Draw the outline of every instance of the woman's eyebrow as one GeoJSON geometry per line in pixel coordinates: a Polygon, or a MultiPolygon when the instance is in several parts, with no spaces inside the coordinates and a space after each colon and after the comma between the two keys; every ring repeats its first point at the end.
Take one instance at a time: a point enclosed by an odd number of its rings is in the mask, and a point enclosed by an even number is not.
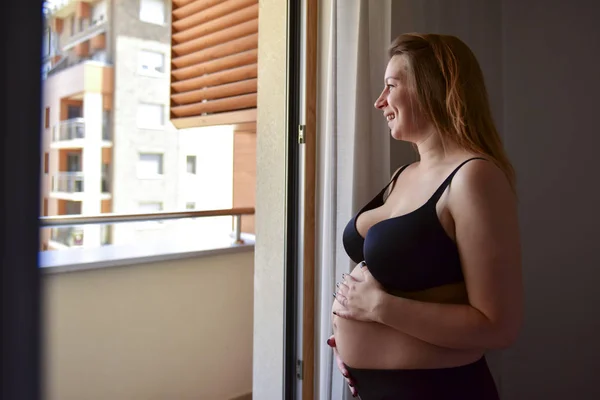
{"type": "Polygon", "coordinates": [[[385,78],[385,82],[386,82],[391,79],[392,80],[400,81],[398,80],[401,80],[397,77],[393,76],[389,76],[385,78]]]}

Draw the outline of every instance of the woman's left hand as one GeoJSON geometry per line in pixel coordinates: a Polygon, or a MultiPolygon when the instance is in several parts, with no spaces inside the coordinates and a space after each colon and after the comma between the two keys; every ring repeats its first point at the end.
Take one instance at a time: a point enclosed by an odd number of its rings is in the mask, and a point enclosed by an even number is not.
{"type": "Polygon", "coordinates": [[[340,309],[333,312],[336,316],[343,318],[364,321],[377,321],[377,313],[378,307],[385,292],[379,282],[372,276],[365,263],[362,261],[360,270],[362,273],[363,280],[359,280],[348,274],[343,275],[343,281],[337,284],[337,291],[335,294],[335,300],[344,307],[340,309]]]}

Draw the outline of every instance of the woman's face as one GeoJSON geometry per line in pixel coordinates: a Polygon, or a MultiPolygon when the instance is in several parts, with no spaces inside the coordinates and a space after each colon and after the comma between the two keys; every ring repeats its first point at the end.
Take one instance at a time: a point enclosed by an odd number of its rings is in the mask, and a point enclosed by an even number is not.
{"type": "Polygon", "coordinates": [[[416,99],[411,99],[410,93],[406,84],[406,66],[404,57],[400,56],[395,56],[390,59],[386,69],[384,83],[384,89],[375,103],[375,107],[381,110],[386,118],[391,135],[394,139],[414,142],[418,139],[419,131],[419,127],[423,127],[419,120],[418,110],[416,99]]]}

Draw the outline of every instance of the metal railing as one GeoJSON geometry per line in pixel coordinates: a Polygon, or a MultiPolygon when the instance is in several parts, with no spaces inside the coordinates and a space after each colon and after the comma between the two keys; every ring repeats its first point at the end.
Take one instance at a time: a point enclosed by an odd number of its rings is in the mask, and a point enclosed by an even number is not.
{"type": "Polygon", "coordinates": [[[62,172],[53,176],[52,183],[53,183],[52,188],[53,192],[74,193],[79,193],[83,192],[84,188],[84,176],[83,172],[62,172]]]}
{"type": "Polygon", "coordinates": [[[83,192],[83,172],[60,172],[52,177],[52,192],[75,193],[79,193],[83,192]]]}
{"type": "Polygon", "coordinates": [[[83,229],[71,226],[67,227],[57,227],[51,229],[51,234],[50,239],[53,241],[69,247],[75,246],[79,246],[83,245],[83,229]]]}
{"type": "Polygon", "coordinates": [[[65,44],[64,42],[63,50],[68,50],[74,47],[79,43],[83,42],[92,38],[98,35],[106,32],[108,24],[107,25],[106,19],[102,21],[98,21],[94,24],[88,25],[82,30],[67,38],[65,44]]]}
{"type": "Polygon", "coordinates": [[[55,126],[53,134],[53,142],[81,139],[85,139],[85,122],[83,118],[74,118],[68,120],[62,121],[57,125],[55,126]]]}
{"type": "Polygon", "coordinates": [[[233,224],[233,231],[234,243],[239,244],[243,243],[241,236],[241,217],[247,215],[254,215],[255,208],[245,207],[247,208],[238,208],[215,210],[193,211],[159,212],[153,213],[131,214],[118,214],[114,213],[91,216],[73,215],[65,215],[39,218],[41,228],[71,227],[76,226],[94,224],[111,224],[131,222],[141,222],[182,219],[207,217],[230,216],[234,217],[233,224]]]}

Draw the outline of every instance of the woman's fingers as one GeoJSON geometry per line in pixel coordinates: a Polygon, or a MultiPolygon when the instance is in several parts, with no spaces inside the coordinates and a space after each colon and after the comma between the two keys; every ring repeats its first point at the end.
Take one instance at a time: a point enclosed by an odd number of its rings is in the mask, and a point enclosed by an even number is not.
{"type": "Polygon", "coordinates": [[[343,361],[342,361],[336,348],[333,348],[334,355],[336,362],[338,368],[344,377],[347,379],[349,378],[349,374],[347,370],[343,361]]]}
{"type": "Polygon", "coordinates": [[[357,391],[355,387],[350,384],[348,385],[350,390],[353,397],[356,397],[357,395],[357,391]]]}
{"type": "Polygon", "coordinates": [[[336,336],[332,335],[328,338],[327,343],[330,347],[334,347],[336,346],[335,337],[336,336]]]}
{"type": "Polygon", "coordinates": [[[337,366],[340,371],[344,377],[352,394],[353,398],[357,396],[357,392],[354,386],[354,382],[345,366],[345,365],[338,353],[336,346],[335,338],[333,335],[327,340],[327,344],[332,347],[337,366]]]}

